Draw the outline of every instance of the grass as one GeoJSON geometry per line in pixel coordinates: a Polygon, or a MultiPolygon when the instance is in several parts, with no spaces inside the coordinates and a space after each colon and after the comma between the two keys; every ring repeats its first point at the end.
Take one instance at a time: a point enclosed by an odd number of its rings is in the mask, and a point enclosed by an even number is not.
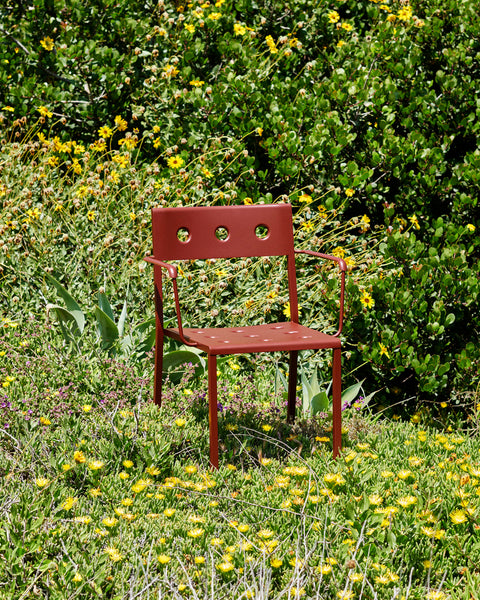
{"type": "Polygon", "coordinates": [[[338,460],[332,458],[328,419],[298,420],[295,426],[286,426],[283,399],[271,393],[273,370],[261,362],[250,371],[234,362],[224,364],[220,419],[221,463],[219,471],[208,469],[208,425],[204,382],[187,371],[179,385],[167,385],[165,404],[160,409],[151,403],[151,359],[142,364],[145,372],[104,357],[69,354],[55,328],[32,320],[21,324],[3,319],[0,354],[3,417],[1,427],[0,582],[2,598],[226,598],[411,598],[475,598],[480,560],[479,528],[480,468],[478,435],[438,431],[417,416],[414,423],[380,419],[352,408],[344,412],[344,451],[338,460]]]}

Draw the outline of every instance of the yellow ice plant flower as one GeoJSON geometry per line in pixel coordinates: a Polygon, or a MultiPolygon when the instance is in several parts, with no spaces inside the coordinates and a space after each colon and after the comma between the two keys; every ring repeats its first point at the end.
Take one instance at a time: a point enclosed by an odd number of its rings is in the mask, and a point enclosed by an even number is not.
{"type": "Polygon", "coordinates": [[[158,476],[161,472],[161,470],[157,467],[153,465],[147,468],[146,467],[146,471],[149,475],[154,476],[158,476]]]}
{"type": "Polygon", "coordinates": [[[178,418],[175,420],[175,424],[180,428],[185,426],[186,424],[186,420],[182,418],[178,418]]]}
{"type": "Polygon", "coordinates": [[[189,537],[190,537],[194,539],[201,537],[204,533],[204,529],[200,528],[194,528],[194,529],[187,531],[188,538],[189,537]]]}
{"type": "Polygon", "coordinates": [[[64,463],[62,466],[62,471],[66,472],[70,470],[72,467],[73,466],[68,463],[64,463]]]}
{"type": "Polygon", "coordinates": [[[106,517],[102,520],[102,524],[106,526],[107,527],[113,527],[118,523],[118,519],[117,519],[114,517],[106,517]]]}
{"type": "Polygon", "coordinates": [[[234,565],[229,561],[224,561],[216,565],[217,569],[223,573],[227,573],[234,569],[234,565]]]}
{"type": "Polygon", "coordinates": [[[123,463],[122,463],[125,468],[132,468],[134,464],[131,460],[124,460],[123,463]]]}
{"type": "Polygon", "coordinates": [[[50,112],[46,106],[40,106],[40,108],[37,108],[38,111],[42,117],[53,117],[53,113],[51,111],[50,112]]]}
{"type": "Polygon", "coordinates": [[[189,81],[189,83],[194,87],[200,87],[205,84],[205,81],[196,79],[189,81]]]}
{"type": "Polygon", "coordinates": [[[74,452],[73,458],[76,463],[81,464],[86,462],[86,459],[84,453],[81,451],[78,450],[74,452]]]}
{"type": "Polygon", "coordinates": [[[167,564],[171,561],[171,557],[167,555],[163,554],[159,555],[157,557],[158,562],[163,565],[167,564]]]}
{"type": "Polygon", "coordinates": [[[72,580],[74,583],[78,583],[82,581],[83,579],[80,573],[76,572],[72,580]]]}
{"type": "Polygon", "coordinates": [[[85,413],[89,413],[92,409],[92,406],[90,405],[83,405],[83,407],[82,408],[85,413]]]}
{"type": "Polygon", "coordinates": [[[89,524],[92,520],[92,518],[88,515],[84,515],[82,516],[78,516],[74,518],[74,521],[80,523],[85,524],[89,524]]]}
{"type": "Polygon", "coordinates": [[[471,233],[475,232],[475,228],[476,229],[474,225],[472,224],[467,224],[466,226],[467,230],[471,233]]]}
{"type": "Polygon", "coordinates": [[[368,497],[369,503],[374,506],[377,506],[383,503],[383,498],[378,494],[373,494],[369,496],[368,497]]]}
{"type": "Polygon", "coordinates": [[[450,518],[453,524],[457,525],[463,523],[467,521],[467,517],[464,511],[463,511],[459,509],[452,511],[450,514],[450,518]]]}
{"type": "Polygon", "coordinates": [[[184,160],[179,156],[173,156],[169,158],[168,157],[167,163],[169,167],[173,169],[177,169],[181,168],[184,164],[184,160]]]}
{"type": "Polygon", "coordinates": [[[417,503],[417,498],[414,496],[409,495],[401,498],[397,499],[397,503],[404,508],[408,508],[408,507],[417,503]]]}
{"type": "Polygon", "coordinates": [[[221,18],[222,14],[223,13],[217,12],[213,12],[209,14],[208,17],[211,20],[218,20],[221,18]]]}
{"type": "Polygon", "coordinates": [[[117,562],[121,560],[122,560],[123,556],[116,548],[112,547],[106,547],[105,552],[113,562],[117,562]]]}
{"type": "Polygon", "coordinates": [[[414,473],[413,475],[412,471],[405,469],[401,469],[397,474],[397,475],[399,479],[405,480],[409,478],[414,478],[414,473]]]}
{"type": "Polygon", "coordinates": [[[40,419],[40,423],[47,426],[51,424],[51,422],[48,418],[44,417],[41,417],[40,419]]]}
{"type": "Polygon", "coordinates": [[[95,460],[88,463],[88,468],[93,471],[101,469],[104,465],[104,463],[103,462],[99,460],[95,460]]]}
{"type": "Polygon", "coordinates": [[[100,489],[98,488],[93,488],[89,490],[89,493],[91,497],[97,497],[101,496],[102,493],[100,489]]]}
{"type": "Polygon", "coordinates": [[[265,39],[265,41],[269,49],[271,54],[274,54],[278,53],[278,49],[277,48],[274,40],[272,36],[270,35],[268,35],[265,39]]]}
{"type": "Polygon", "coordinates": [[[330,23],[336,23],[340,20],[340,16],[338,12],[336,11],[330,11],[327,16],[329,20],[330,23]]]}
{"type": "Polygon", "coordinates": [[[337,597],[343,600],[350,600],[354,598],[354,592],[350,590],[345,590],[337,592],[337,597]]]}
{"type": "Polygon", "coordinates": [[[36,478],[35,483],[38,486],[36,487],[42,488],[46,487],[49,485],[50,481],[49,479],[42,477],[38,477],[40,478],[36,478]]]}
{"type": "Polygon", "coordinates": [[[100,138],[107,139],[112,136],[113,132],[111,128],[107,126],[103,126],[99,128],[98,133],[98,134],[100,138]]]}
{"type": "Polygon", "coordinates": [[[78,501],[78,497],[68,497],[61,503],[60,507],[64,510],[68,511],[69,510],[75,505],[76,505],[78,501]]]}
{"type": "Polygon", "coordinates": [[[193,34],[195,31],[195,25],[194,25],[190,23],[186,23],[184,26],[185,30],[189,31],[188,32],[193,34]]]}

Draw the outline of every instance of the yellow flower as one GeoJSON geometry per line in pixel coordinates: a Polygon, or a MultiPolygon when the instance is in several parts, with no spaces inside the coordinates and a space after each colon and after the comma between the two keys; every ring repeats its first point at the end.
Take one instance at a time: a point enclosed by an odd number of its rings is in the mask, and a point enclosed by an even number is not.
{"type": "Polygon", "coordinates": [[[163,554],[157,556],[157,559],[159,563],[164,565],[169,563],[171,559],[171,557],[167,555],[163,554]]]}
{"type": "Polygon", "coordinates": [[[360,300],[363,305],[368,308],[372,308],[374,306],[375,302],[372,297],[368,292],[364,290],[361,295],[360,300]]]}
{"type": "Polygon", "coordinates": [[[112,136],[113,132],[111,128],[107,126],[103,126],[98,130],[98,134],[100,138],[107,139],[112,136]]]}
{"type": "Polygon", "coordinates": [[[85,413],[87,413],[91,411],[92,410],[92,406],[90,405],[84,405],[82,408],[85,413]]]}
{"type": "Polygon", "coordinates": [[[68,497],[61,503],[60,507],[64,510],[69,510],[78,502],[78,498],[76,497],[68,497]]]}
{"type": "Polygon", "coordinates": [[[186,420],[181,418],[178,418],[175,420],[175,424],[179,427],[184,427],[186,423],[186,420]]]}
{"type": "Polygon", "coordinates": [[[283,562],[281,559],[275,558],[273,559],[271,559],[270,564],[272,567],[273,568],[278,568],[282,566],[283,562]]]}
{"type": "Polygon", "coordinates": [[[118,561],[122,560],[123,556],[122,555],[116,548],[112,547],[109,547],[105,549],[105,553],[109,555],[110,559],[114,562],[118,562],[118,561]]]}
{"type": "Polygon", "coordinates": [[[164,515],[169,518],[170,517],[171,517],[175,514],[176,510],[177,509],[172,508],[168,508],[164,510],[164,515]]]}
{"type": "Polygon", "coordinates": [[[238,23],[235,23],[233,27],[234,29],[234,34],[237,36],[243,36],[246,32],[246,28],[242,25],[238,23]]]}
{"type": "Polygon", "coordinates": [[[346,31],[350,32],[351,31],[353,30],[353,26],[351,24],[347,23],[342,23],[341,27],[346,31]]]}
{"type": "Polygon", "coordinates": [[[77,583],[81,582],[83,578],[82,577],[78,572],[76,572],[72,580],[73,582],[77,583]]]}
{"type": "Polygon", "coordinates": [[[97,460],[95,461],[93,461],[89,462],[88,467],[89,469],[94,471],[97,470],[101,469],[104,465],[105,464],[101,461],[97,460]]]}
{"type": "Polygon", "coordinates": [[[417,503],[417,498],[414,496],[404,496],[406,497],[399,498],[397,501],[398,505],[399,504],[404,508],[406,508],[412,505],[417,503]]]}
{"type": "Polygon", "coordinates": [[[54,46],[54,41],[50,37],[46,36],[41,40],[40,39],[40,44],[45,50],[49,51],[53,50],[54,46]]]}
{"type": "Polygon", "coordinates": [[[96,212],[93,210],[89,210],[87,213],[87,219],[92,222],[95,220],[96,212]]]}
{"type": "Polygon", "coordinates": [[[45,107],[46,106],[42,106],[37,109],[41,116],[51,118],[53,115],[54,114],[45,107]]]}
{"type": "Polygon", "coordinates": [[[161,472],[161,470],[157,467],[153,465],[147,468],[146,467],[146,471],[149,475],[154,476],[156,476],[160,474],[161,472]]]}
{"type": "Polygon", "coordinates": [[[419,226],[418,218],[415,216],[417,215],[413,215],[409,217],[409,219],[412,224],[417,230],[420,229],[420,224],[419,226]]]}
{"type": "Polygon", "coordinates": [[[330,23],[337,23],[340,19],[340,17],[337,11],[330,11],[327,16],[329,20],[330,23]]]}
{"type": "Polygon", "coordinates": [[[444,592],[440,591],[432,590],[428,592],[426,596],[426,600],[447,600],[447,596],[444,592]]]}
{"type": "Polygon", "coordinates": [[[208,15],[208,18],[212,20],[217,20],[221,18],[222,14],[218,12],[213,12],[208,15]]]}
{"type": "Polygon", "coordinates": [[[195,564],[204,564],[205,562],[205,557],[201,556],[197,556],[196,558],[195,556],[195,564]]]}
{"type": "Polygon", "coordinates": [[[177,169],[183,166],[184,164],[184,160],[179,156],[175,156],[168,158],[167,163],[169,167],[173,169],[177,169]]]}
{"type": "Polygon", "coordinates": [[[456,510],[455,510],[450,513],[450,517],[454,525],[455,524],[459,524],[463,523],[467,521],[467,517],[464,511],[458,509],[456,510]]]}
{"type": "Polygon", "coordinates": [[[187,474],[191,475],[196,473],[198,469],[197,468],[195,465],[187,465],[184,470],[187,474]]]}
{"type": "Polygon", "coordinates": [[[309,194],[303,193],[298,197],[299,202],[306,203],[310,203],[312,202],[312,198],[309,194]]]}
{"type": "Polygon", "coordinates": [[[78,450],[74,452],[73,458],[75,462],[80,464],[86,462],[86,460],[85,456],[83,452],[78,450]]]}
{"type": "Polygon", "coordinates": [[[40,420],[41,424],[46,425],[50,425],[51,423],[51,422],[48,418],[44,417],[41,417],[40,420]]]}
{"type": "Polygon", "coordinates": [[[5,106],[0,109],[8,112],[14,112],[14,108],[10,106],[5,106]]]}
{"type": "Polygon", "coordinates": [[[203,535],[204,533],[204,529],[200,528],[197,528],[187,531],[187,535],[192,538],[197,538],[203,535]]]}
{"type": "Polygon", "coordinates": [[[224,573],[226,573],[234,569],[234,565],[230,562],[229,561],[225,561],[217,565],[217,569],[224,573]]]}
{"type": "Polygon", "coordinates": [[[188,82],[194,87],[200,87],[206,83],[202,80],[195,79],[188,82]]]}
{"type": "Polygon", "coordinates": [[[102,524],[103,524],[107,527],[113,527],[118,523],[118,519],[117,519],[114,517],[107,517],[102,520],[102,524]]]}
{"type": "Polygon", "coordinates": [[[123,463],[122,463],[125,468],[129,468],[133,467],[134,463],[130,460],[124,460],[123,463]]]}
{"type": "Polygon", "coordinates": [[[89,492],[90,496],[95,497],[99,497],[102,493],[99,488],[93,488],[89,490],[89,492]]]}
{"type": "Polygon", "coordinates": [[[387,348],[381,342],[380,345],[380,356],[384,355],[388,358],[390,358],[387,348]]]}
{"type": "Polygon", "coordinates": [[[123,131],[127,129],[128,124],[126,120],[125,120],[120,116],[117,115],[114,120],[117,127],[119,131],[123,131]]]}
{"type": "Polygon", "coordinates": [[[474,232],[476,228],[475,227],[473,224],[467,224],[467,226],[466,227],[469,232],[472,233],[474,232]]]}
{"type": "Polygon", "coordinates": [[[49,479],[42,477],[40,477],[35,480],[37,487],[41,488],[45,487],[49,485],[50,481],[49,479]]]}
{"type": "Polygon", "coordinates": [[[271,54],[275,54],[278,53],[278,50],[272,36],[270,35],[268,35],[265,40],[269,49],[271,54]]]}

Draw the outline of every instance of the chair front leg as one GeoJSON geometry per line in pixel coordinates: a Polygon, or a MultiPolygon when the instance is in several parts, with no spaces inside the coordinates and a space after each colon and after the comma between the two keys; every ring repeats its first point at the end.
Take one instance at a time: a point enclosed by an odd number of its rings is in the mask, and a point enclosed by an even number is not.
{"type": "Polygon", "coordinates": [[[297,372],[298,362],[298,351],[290,351],[289,370],[288,395],[287,421],[292,424],[295,420],[296,402],[297,372]]]}
{"type": "Polygon", "coordinates": [[[154,403],[160,407],[162,403],[163,359],[163,354],[164,336],[161,325],[157,323],[155,349],[155,360],[154,383],[154,403]]]}
{"type": "Polygon", "coordinates": [[[333,350],[333,379],[332,383],[333,401],[333,456],[337,457],[341,449],[341,445],[342,441],[341,437],[342,433],[341,416],[342,409],[341,404],[341,348],[337,348],[333,350]]]}
{"type": "Polygon", "coordinates": [[[216,355],[208,355],[208,377],[209,423],[210,455],[210,463],[213,468],[218,469],[219,464],[218,435],[218,419],[217,396],[217,359],[216,355]]]}

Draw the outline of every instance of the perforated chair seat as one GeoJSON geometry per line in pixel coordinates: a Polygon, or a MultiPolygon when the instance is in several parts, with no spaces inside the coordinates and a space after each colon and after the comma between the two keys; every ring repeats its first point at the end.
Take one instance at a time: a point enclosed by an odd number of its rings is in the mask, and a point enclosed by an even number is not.
{"type": "MultiPolygon", "coordinates": [[[[312,349],[341,348],[341,342],[339,338],[332,335],[325,334],[293,322],[280,322],[263,325],[228,328],[205,328],[201,329],[189,328],[183,328],[183,335],[188,342],[195,343],[196,347],[212,355],[222,355],[282,351],[297,351],[312,349]]],[[[174,328],[165,329],[165,334],[181,342],[178,329],[174,328]]]]}
{"type": "Polygon", "coordinates": [[[167,208],[152,208],[153,255],[144,258],[154,265],[156,328],[154,400],[157,405],[162,403],[163,345],[165,336],[205,351],[208,357],[208,390],[210,445],[210,464],[218,468],[217,360],[217,355],[282,351],[289,351],[289,372],[287,418],[292,422],[295,418],[298,351],[309,349],[332,349],[333,443],[333,456],[337,455],[341,447],[341,345],[340,334],[342,330],[346,264],[341,258],[308,250],[294,250],[292,208],[288,203],[275,205],[221,206],[167,208]],[[291,319],[287,322],[241,327],[211,328],[183,328],[177,284],[177,267],[164,261],[247,257],[285,256],[287,260],[288,288],[291,319]],[[341,274],[338,331],[333,335],[328,335],[299,324],[295,263],[295,254],[298,252],[337,262],[341,274]],[[163,272],[172,280],[178,328],[165,328],[163,321],[163,293],[162,282],[163,272]]]}

